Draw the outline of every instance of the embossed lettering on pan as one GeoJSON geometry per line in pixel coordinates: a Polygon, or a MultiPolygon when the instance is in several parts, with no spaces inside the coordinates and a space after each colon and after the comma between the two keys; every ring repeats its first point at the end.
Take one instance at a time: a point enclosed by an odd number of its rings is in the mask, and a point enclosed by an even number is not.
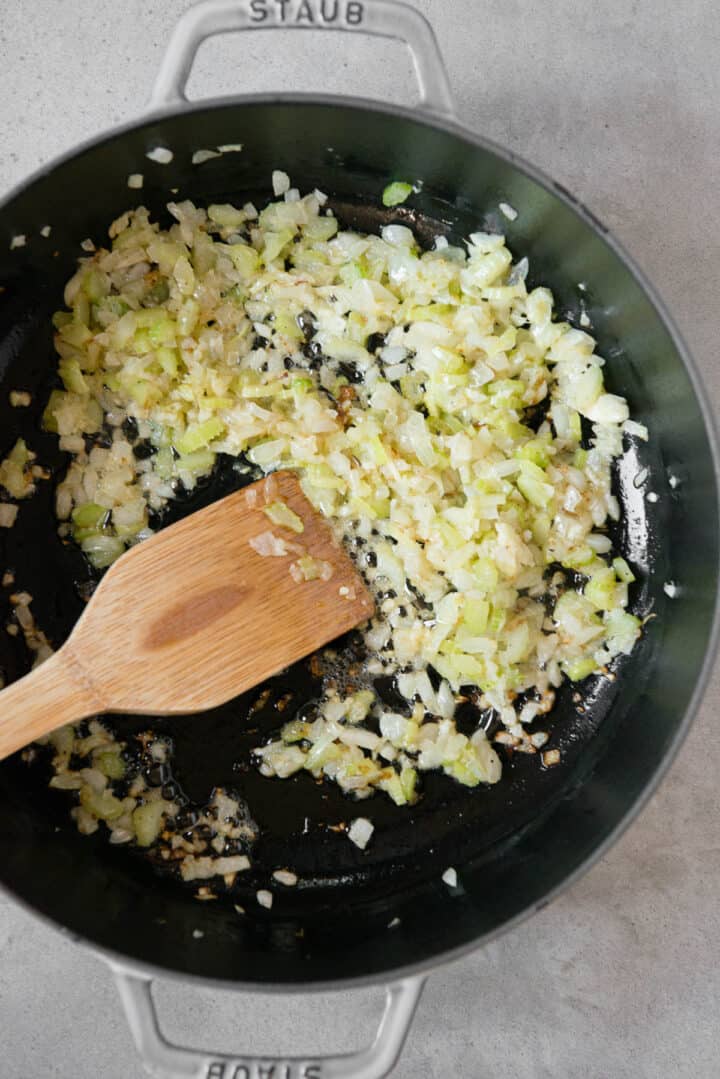
{"type": "Polygon", "coordinates": [[[281,0],[250,0],[250,20],[255,23],[303,24],[320,26],[336,24],[344,24],[348,26],[358,26],[362,24],[364,16],[364,6],[357,0],[281,0]]]}
{"type": "Polygon", "coordinates": [[[276,1062],[257,1062],[241,1063],[230,1061],[213,1061],[208,1066],[205,1079],[322,1079],[322,1063],[276,1062]]]}

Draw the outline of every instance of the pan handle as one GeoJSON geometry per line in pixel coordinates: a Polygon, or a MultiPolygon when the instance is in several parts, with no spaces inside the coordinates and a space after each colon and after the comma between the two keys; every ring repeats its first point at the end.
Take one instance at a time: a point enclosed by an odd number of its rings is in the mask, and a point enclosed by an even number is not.
{"type": "Polygon", "coordinates": [[[148,1073],[158,1079],[265,1079],[270,1076],[279,1079],[383,1079],[393,1068],[400,1054],[424,985],[424,977],[409,978],[387,986],[384,1012],[375,1038],[370,1048],[354,1053],[323,1057],[267,1057],[233,1056],[177,1046],[168,1041],[161,1031],[151,991],[152,981],[149,977],[115,964],[111,964],[132,1036],[148,1073]]]}
{"type": "Polygon", "coordinates": [[[199,46],[210,36],[222,33],[269,28],[342,30],[402,40],[410,48],[420,89],[420,103],[424,110],[443,115],[454,115],[453,101],[447,74],[433,29],[423,15],[413,7],[398,0],[202,0],[185,11],[176,24],[156,79],[151,100],[152,107],[161,108],[186,102],[185,87],[199,46]]]}

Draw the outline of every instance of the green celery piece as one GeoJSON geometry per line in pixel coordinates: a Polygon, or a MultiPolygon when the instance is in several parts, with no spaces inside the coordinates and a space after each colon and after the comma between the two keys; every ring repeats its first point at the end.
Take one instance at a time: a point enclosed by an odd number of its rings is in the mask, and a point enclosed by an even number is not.
{"type": "Polygon", "coordinates": [[[412,192],[413,188],[411,184],[401,181],[394,181],[387,185],[384,190],[382,196],[382,202],[385,207],[393,207],[404,203],[412,192]]]}

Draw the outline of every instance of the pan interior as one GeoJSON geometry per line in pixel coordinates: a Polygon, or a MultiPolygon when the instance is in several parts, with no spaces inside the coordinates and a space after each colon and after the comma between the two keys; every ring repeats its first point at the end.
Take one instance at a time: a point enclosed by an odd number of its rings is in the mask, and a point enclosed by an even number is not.
{"type": "MultiPolygon", "coordinates": [[[[271,169],[283,167],[302,190],[323,189],[342,224],[373,232],[391,220],[411,225],[425,243],[441,232],[453,242],[480,228],[505,232],[513,255],[530,259],[529,284],[550,286],[559,311],[577,325],[583,308],[590,316],[610,389],[627,396],[633,416],[651,428],[649,444],[629,440],[613,479],[624,511],[614,542],[638,573],[630,609],[653,616],[632,656],[619,663],[612,678],[562,686],[552,717],[550,746],[561,749],[561,764],[543,769],[537,757],[517,754],[505,760],[502,782],[471,791],[440,775],[427,774],[417,806],[398,808],[381,794],[359,804],[304,774],[282,781],[264,779],[249,763],[249,751],[311,699],[317,687],[304,661],[271,681],[267,704],[246,720],[257,690],[210,712],[167,721],[117,715],[111,723],[120,736],[150,727],[173,737],[176,780],[191,799],[205,801],[215,785],[235,790],[246,799],[261,830],[251,869],[232,894],[245,916],[224,900],[199,904],[190,891],[160,876],[130,850],[109,847],[102,836],[80,838],[69,820],[67,797],[46,789],[47,774],[14,758],[0,767],[0,837],[5,855],[1,877],[13,893],[72,931],[123,954],[186,973],[250,982],[324,981],[377,974],[462,946],[537,904],[591,854],[636,802],[677,733],[701,666],[712,620],[717,570],[717,509],[711,450],[698,402],[674,343],[659,315],[622,261],[595,230],[554,194],[487,148],[403,114],[324,104],[268,101],[201,109],[138,126],[86,149],[39,178],[6,205],[0,216],[0,235],[26,234],[26,247],[3,253],[0,301],[0,455],[22,436],[44,464],[61,474],[66,462],[53,437],[38,429],[55,368],[50,321],[86,236],[101,244],[111,219],[140,201],[160,217],[169,198],[209,202],[269,201],[271,169]],[[279,867],[293,868],[303,883],[276,895],[272,912],[259,909],[253,895],[279,867]],[[410,208],[382,209],[381,189],[392,178],[424,181],[410,208]],[[331,827],[360,814],[372,818],[376,832],[364,853],[331,827]],[[244,150],[192,165],[194,150],[242,141],[244,150]],[[153,164],[144,154],[157,145],[168,145],[175,155],[170,165],[153,164]],[[10,389],[31,390],[33,406],[14,410],[7,400],[10,389]],[[462,886],[450,892],[439,878],[448,866],[456,867],[462,886]],[[126,177],[144,173],[143,192],[127,190],[126,177]],[[499,213],[501,200],[519,210],[513,223],[499,213]],[[670,601],[664,585],[681,581],[679,595],[670,601]],[[274,705],[289,692],[294,696],[281,715],[274,705]],[[53,233],[44,240],[38,230],[49,222],[53,233]]],[[[58,647],[84,607],[77,588],[90,576],[81,554],[57,539],[50,484],[40,484],[38,495],[22,507],[16,528],[1,531],[2,563],[34,598],[36,621],[58,647]]],[[[173,507],[169,521],[235,489],[239,475],[220,466],[205,485],[173,507]]],[[[0,664],[8,679],[22,675],[29,660],[17,638],[1,634],[0,664]]],[[[4,625],[9,615],[8,589],[0,593],[4,625]]],[[[351,634],[337,648],[356,647],[351,634]]]]}

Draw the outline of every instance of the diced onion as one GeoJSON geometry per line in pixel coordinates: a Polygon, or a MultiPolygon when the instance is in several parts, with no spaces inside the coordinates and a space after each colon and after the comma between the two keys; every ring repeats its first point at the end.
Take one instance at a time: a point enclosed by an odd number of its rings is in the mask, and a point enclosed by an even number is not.
{"type": "Polygon", "coordinates": [[[210,879],[214,876],[246,871],[250,866],[250,859],[244,855],[231,856],[215,858],[211,857],[194,857],[190,856],[184,859],[180,868],[182,878],[187,882],[210,879]]]}
{"type": "MultiPolygon", "coordinates": [[[[334,661],[347,696],[327,684],[299,722],[293,718],[253,756],[263,776],[283,779],[306,771],[361,799],[378,790],[401,806],[415,803],[424,771],[437,768],[467,787],[499,781],[502,745],[532,754],[546,744],[526,727],[548,712],[561,681],[598,677],[615,657],[632,650],[642,627],[628,609],[635,577],[604,530],[622,511],[612,488],[612,462],[623,452],[623,433],[642,439],[648,431],[629,417],[628,403],[605,388],[604,363],[589,332],[554,318],[552,292],[528,286],[528,258],[514,259],[502,235],[477,230],[459,247],[440,235],[424,250],[405,211],[389,215],[378,236],[345,229],[317,190],[303,196],[283,170],[271,176],[275,200],[266,206],[169,202],[170,228],[161,228],[142,207],[121,215],[110,227],[110,249],[89,250],[64,290],[67,309],[54,315],[59,381],[45,408],[44,423],[71,461],[54,494],[62,539],[75,541],[99,571],[153,532],[149,523],[184,491],[191,491],[221,462],[235,469],[239,483],[266,477],[263,489],[246,494],[245,507],[268,518],[249,544],[262,557],[287,557],[287,572],[296,583],[332,579],[332,562],[311,557],[303,545],[304,522],[278,497],[277,469],[295,470],[310,502],[353,555],[376,601],[376,615],[358,630],[368,654],[352,669],[345,653],[334,661]],[[387,708],[369,679],[384,674],[400,698],[387,708]],[[479,727],[466,733],[456,722],[470,695],[479,727]],[[502,728],[490,743],[479,720],[491,710],[502,728]]],[[[31,492],[43,475],[22,443],[0,465],[0,482],[13,502],[31,492]]],[[[166,818],[137,791],[136,818],[148,836],[166,818]]],[[[400,206],[413,188],[397,179],[382,194],[386,207],[400,206]]],[[[228,145],[192,154],[195,165],[241,147],[228,145]]],[[[370,821],[358,817],[350,836],[369,838],[370,821]]],[[[149,159],[163,165],[172,151],[151,146],[149,159]]],[[[31,618],[26,606],[12,624],[19,632],[31,618]]],[[[340,580],[337,599],[352,599],[353,589],[340,580]]],[[[517,211],[504,201],[499,212],[512,221],[517,211]]]]}
{"type": "Polygon", "coordinates": [[[362,850],[365,849],[374,831],[374,825],[366,818],[359,817],[355,819],[348,830],[348,836],[353,843],[362,850]]]}
{"type": "Polygon", "coordinates": [[[296,885],[298,881],[297,875],[291,871],[286,869],[280,869],[273,872],[273,879],[282,884],[288,887],[292,887],[296,885]]]}
{"type": "Polygon", "coordinates": [[[286,172],[275,170],[272,174],[272,182],[273,192],[276,197],[283,195],[290,189],[290,179],[286,172]]]}
{"type": "Polygon", "coordinates": [[[173,161],[174,156],[173,152],[167,147],[157,146],[146,153],[147,158],[156,163],[164,165],[168,164],[173,161]]]}
{"type": "Polygon", "coordinates": [[[252,538],[248,541],[251,547],[261,556],[282,557],[286,556],[289,552],[289,548],[285,540],[277,536],[270,531],[266,531],[252,538]]]}
{"type": "Polygon", "coordinates": [[[10,503],[0,503],[0,527],[5,528],[11,528],[14,526],[17,516],[19,507],[17,505],[10,503]]]}
{"type": "Polygon", "coordinates": [[[221,156],[220,150],[200,149],[194,152],[191,159],[192,165],[199,165],[207,161],[221,156]]]}

